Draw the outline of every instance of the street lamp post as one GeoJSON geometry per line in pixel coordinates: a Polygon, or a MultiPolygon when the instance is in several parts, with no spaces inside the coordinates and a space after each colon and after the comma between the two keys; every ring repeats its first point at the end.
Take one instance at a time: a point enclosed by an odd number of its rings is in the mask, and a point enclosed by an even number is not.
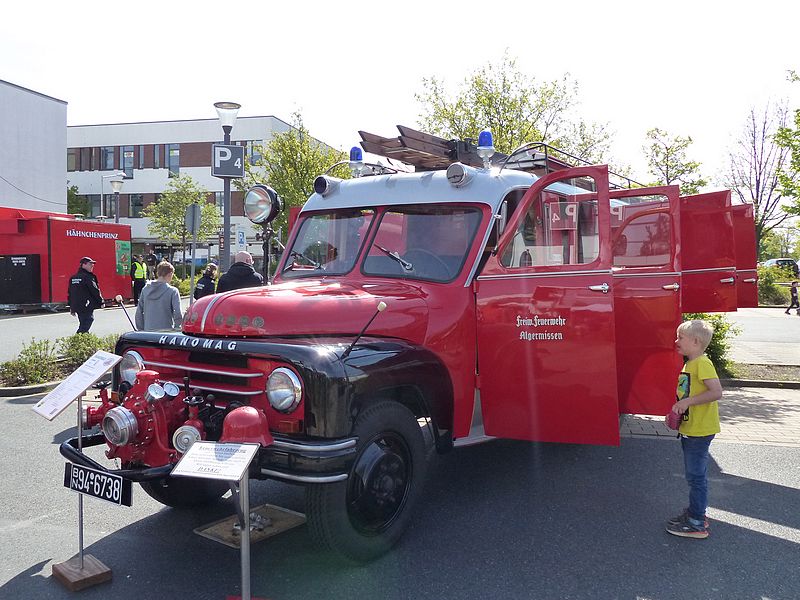
{"type": "Polygon", "coordinates": [[[120,209],[119,194],[123,185],[123,180],[111,180],[110,184],[114,193],[115,199],[115,223],[119,223],[120,215],[120,209]]]}
{"type": "Polygon", "coordinates": [[[116,177],[124,177],[125,173],[120,171],[105,175],[101,175],[100,200],[100,216],[104,217],[104,188],[104,180],[109,178],[116,177]]]}
{"type": "MultiPolygon", "coordinates": [[[[231,255],[230,251],[231,225],[231,203],[230,178],[225,177],[223,181],[223,238],[225,241],[224,253],[220,251],[220,267],[222,272],[227,272],[230,266],[230,261],[231,255]]],[[[218,102],[214,104],[217,111],[219,120],[224,133],[224,138],[223,143],[229,146],[231,131],[241,105],[234,102],[218,102]]]]}

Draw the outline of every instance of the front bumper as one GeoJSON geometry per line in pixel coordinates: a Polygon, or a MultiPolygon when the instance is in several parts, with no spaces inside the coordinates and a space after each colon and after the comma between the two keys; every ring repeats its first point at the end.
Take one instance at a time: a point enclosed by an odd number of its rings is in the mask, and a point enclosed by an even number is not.
{"type": "MultiPolygon", "coordinates": [[[[261,447],[257,456],[255,467],[251,467],[251,477],[270,478],[294,483],[311,484],[333,483],[346,480],[356,454],[357,441],[355,437],[333,440],[318,441],[289,439],[276,436],[273,444],[267,447],[261,447]]],[[[101,465],[78,450],[78,438],[72,438],[60,444],[60,452],[68,461],[103,472],[117,475],[135,482],[149,481],[164,478],[170,474],[175,465],[171,464],[157,467],[146,467],[127,469],[109,469],[101,465]]],[[[91,447],[107,443],[105,437],[100,433],[84,435],[81,441],[83,447],[91,447]]]]}

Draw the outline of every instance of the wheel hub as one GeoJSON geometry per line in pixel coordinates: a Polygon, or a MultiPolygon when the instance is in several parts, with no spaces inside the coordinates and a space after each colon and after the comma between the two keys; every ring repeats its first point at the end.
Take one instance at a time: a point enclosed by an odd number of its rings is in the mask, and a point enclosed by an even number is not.
{"type": "Polygon", "coordinates": [[[348,488],[348,511],[355,526],[364,531],[377,533],[386,528],[399,512],[405,501],[410,485],[409,470],[410,456],[407,448],[400,438],[386,434],[371,441],[364,449],[357,460],[348,488]]]}

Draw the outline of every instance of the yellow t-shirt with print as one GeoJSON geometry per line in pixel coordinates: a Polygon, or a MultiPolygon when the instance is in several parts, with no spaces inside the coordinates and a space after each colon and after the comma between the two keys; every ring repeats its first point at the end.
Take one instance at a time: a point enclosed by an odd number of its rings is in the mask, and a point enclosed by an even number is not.
{"type": "MultiPolygon", "coordinates": [[[[677,390],[677,400],[681,400],[687,397],[694,397],[708,390],[703,380],[718,379],[718,376],[711,360],[704,354],[697,358],[686,362],[679,376],[677,390]]],[[[692,437],[700,437],[720,433],[720,426],[718,408],[718,401],[713,401],[705,404],[691,406],[684,417],[679,430],[681,434],[692,437]]]]}

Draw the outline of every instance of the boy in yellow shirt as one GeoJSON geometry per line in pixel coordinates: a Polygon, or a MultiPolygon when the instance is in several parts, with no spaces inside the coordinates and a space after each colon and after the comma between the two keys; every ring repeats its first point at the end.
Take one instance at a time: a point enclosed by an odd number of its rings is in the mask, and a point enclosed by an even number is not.
{"type": "Polygon", "coordinates": [[[721,384],[712,362],[704,353],[713,335],[713,328],[707,321],[693,320],[682,323],[677,329],[676,350],[686,357],[686,362],[679,376],[676,401],[672,408],[673,412],[684,415],[679,430],[684,457],[685,475],[689,488],[689,507],[680,515],[669,520],[666,528],[667,532],[677,536],[695,538],[707,538],[709,534],[708,522],[705,515],[708,495],[707,469],[710,443],[720,430],[718,402],[722,395],[721,384]]]}

